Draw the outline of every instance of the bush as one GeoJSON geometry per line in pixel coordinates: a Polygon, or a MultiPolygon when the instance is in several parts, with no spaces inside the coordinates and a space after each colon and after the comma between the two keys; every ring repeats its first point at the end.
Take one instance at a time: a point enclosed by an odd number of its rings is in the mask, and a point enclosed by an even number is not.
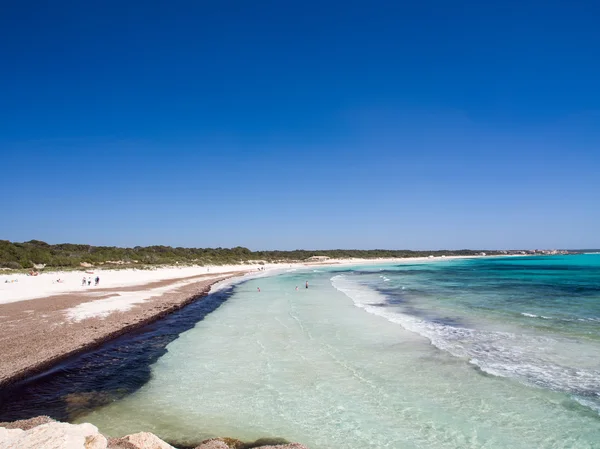
{"type": "Polygon", "coordinates": [[[10,261],[6,262],[0,262],[0,267],[14,269],[21,269],[22,267],[20,263],[13,261],[10,261]]]}
{"type": "Polygon", "coordinates": [[[20,259],[19,262],[22,268],[33,268],[33,264],[30,260],[20,259]]]}

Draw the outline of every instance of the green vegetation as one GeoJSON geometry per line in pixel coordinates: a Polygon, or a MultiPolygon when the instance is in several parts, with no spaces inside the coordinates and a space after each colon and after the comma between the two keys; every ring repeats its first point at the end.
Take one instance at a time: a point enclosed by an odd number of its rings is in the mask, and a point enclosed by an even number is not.
{"type": "MultiPolygon", "coordinates": [[[[20,243],[0,240],[0,267],[15,269],[31,269],[36,264],[44,264],[48,267],[79,267],[83,264],[119,266],[124,264],[129,265],[168,265],[181,264],[214,265],[235,264],[255,261],[282,262],[304,261],[313,256],[327,256],[333,258],[372,258],[413,257],[451,255],[474,255],[482,252],[469,250],[449,251],[372,250],[320,250],[312,251],[306,250],[284,251],[251,251],[245,247],[225,248],[189,248],[162,246],[156,246],[127,248],[71,244],[61,244],[53,245],[37,240],[20,243]]],[[[498,254],[499,252],[486,250],[486,254],[498,254]]]]}

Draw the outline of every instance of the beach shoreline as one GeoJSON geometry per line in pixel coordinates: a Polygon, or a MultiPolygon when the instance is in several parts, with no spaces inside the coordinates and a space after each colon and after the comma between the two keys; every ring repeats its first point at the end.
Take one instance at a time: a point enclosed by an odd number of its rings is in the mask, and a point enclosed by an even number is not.
{"type": "MultiPolygon", "coordinates": [[[[84,346],[77,348],[71,353],[65,352],[62,345],[56,359],[48,359],[45,363],[22,372],[20,376],[15,376],[6,383],[0,383],[0,395],[4,391],[4,399],[19,404],[21,387],[37,389],[37,393],[44,389],[36,386],[39,380],[45,386],[44,375],[53,380],[55,373],[63,377],[61,371],[70,372],[71,360],[78,361],[82,354],[89,353],[92,357],[84,364],[88,367],[79,379],[86,378],[93,379],[106,373],[93,373],[105,360],[123,355],[129,358],[129,353],[125,352],[113,351],[109,357],[96,357],[95,354],[112,350],[113,344],[98,349],[98,347],[127,333],[124,339],[117,339],[117,342],[135,339],[151,341],[156,335],[157,329],[165,329],[175,338],[169,342],[178,340],[166,360],[177,352],[177,347],[185,343],[186,338],[180,328],[173,328],[173,323],[184,322],[190,324],[183,331],[192,330],[203,318],[198,319],[198,315],[194,315],[194,311],[205,310],[207,316],[223,304],[232,292],[231,286],[242,284],[235,295],[246,295],[243,303],[252,304],[248,299],[269,300],[269,295],[294,295],[293,287],[297,281],[303,283],[305,277],[316,289],[314,293],[311,288],[309,296],[303,296],[305,303],[316,295],[326,293],[323,287],[332,276],[337,276],[348,267],[361,275],[377,278],[384,278],[396,269],[402,271],[401,264],[412,265],[408,270],[420,270],[441,262],[440,269],[445,266],[444,261],[473,258],[474,257],[456,257],[440,258],[379,259],[373,260],[356,259],[348,260],[333,260],[293,264],[288,263],[267,265],[244,270],[213,272],[219,270],[215,267],[202,267],[195,267],[195,274],[177,269],[181,272],[192,276],[161,279],[168,276],[160,269],[152,271],[152,281],[140,284],[134,270],[126,271],[131,281],[128,285],[108,287],[82,287],[79,291],[69,292],[64,294],[9,302],[0,305],[0,344],[2,344],[2,320],[10,313],[19,313],[12,318],[29,319],[20,324],[20,328],[31,327],[31,323],[41,323],[41,318],[45,318],[58,329],[70,329],[74,332],[90,332],[98,334],[95,340],[86,340],[84,346]],[[146,329],[141,328],[189,305],[190,307],[146,329]],[[275,278],[270,286],[268,278],[287,273],[281,283],[286,288],[280,289],[280,280],[275,278]],[[55,307],[56,314],[49,313],[50,306],[55,307]],[[215,307],[206,306],[214,303],[219,305],[215,307]],[[262,292],[256,293],[258,285],[262,292]],[[62,321],[57,323],[59,315],[62,321]],[[33,315],[30,319],[25,315],[33,315]],[[383,272],[378,270],[393,270],[383,272]],[[254,280],[249,284],[245,283],[254,280]]],[[[187,447],[188,441],[194,448],[204,438],[210,436],[212,432],[202,433],[196,440],[192,433],[181,432],[186,437],[165,433],[159,429],[144,425],[112,433],[104,428],[105,423],[100,416],[92,415],[86,420],[102,428],[104,434],[113,436],[115,440],[135,431],[141,430],[153,432],[177,447],[187,447]]],[[[76,415],[62,415],[40,409],[28,416],[24,415],[36,408],[25,406],[21,411],[21,415],[5,415],[6,420],[29,418],[35,415],[46,414],[62,421],[73,423],[83,422],[72,417],[76,415]]],[[[208,429],[214,429],[214,435],[231,435],[244,441],[251,441],[257,435],[233,434],[219,427],[208,425],[208,429]]],[[[221,350],[223,349],[221,335],[213,328],[206,335],[205,341],[215,340],[211,344],[221,350]]],[[[275,435],[281,435],[294,441],[302,441],[313,447],[314,441],[286,431],[277,431],[275,435]]],[[[207,326],[212,322],[223,328],[231,327],[231,323],[214,315],[200,326],[207,326]]],[[[121,279],[110,279],[110,271],[97,271],[101,278],[106,280],[105,284],[114,285],[120,283],[121,279]]],[[[21,348],[21,355],[25,357],[37,347],[26,342],[26,346],[21,348]]],[[[197,356],[206,355],[211,362],[219,358],[212,357],[208,346],[195,354],[197,356]]],[[[241,316],[252,322],[261,322],[242,308],[241,316]]],[[[233,309],[239,310],[239,305],[227,304],[220,313],[233,309]]],[[[58,334],[52,334],[51,344],[56,344],[58,334]]],[[[218,384],[207,379],[208,388],[218,384]]],[[[113,377],[119,378],[118,371],[113,369],[113,377]]],[[[146,349],[142,348],[137,354],[147,354],[146,349]]],[[[273,297],[271,301],[280,302],[281,297],[273,297]]],[[[326,304],[322,297],[315,303],[326,304]]],[[[67,383],[77,379],[67,377],[67,383]]],[[[115,397],[111,401],[120,401],[121,397],[115,397]]],[[[258,341],[266,342],[263,338],[257,336],[258,341]]],[[[170,397],[168,393],[156,397],[170,397]]],[[[300,317],[301,322],[306,323],[305,317],[300,317]]],[[[199,357],[188,357],[188,360],[195,360],[199,357]]],[[[408,345],[413,339],[402,342],[408,345]]],[[[234,402],[225,398],[223,400],[228,403],[234,402]]],[[[226,372],[217,368],[214,372],[226,372]]],[[[83,396],[79,400],[91,400],[83,396]]],[[[185,378],[174,374],[176,379],[185,378]]],[[[233,268],[247,268],[242,265],[233,268]]],[[[328,320],[316,320],[323,323],[328,320]]],[[[48,323],[42,323],[47,329],[48,323]]],[[[343,331],[340,335],[349,335],[343,331]]],[[[35,335],[40,335],[36,328],[35,335]]],[[[96,388],[100,393],[103,388],[96,388]]],[[[162,358],[162,354],[158,353],[158,357],[162,358]]],[[[80,391],[88,391],[79,387],[80,391]]]]}
{"type": "Polygon", "coordinates": [[[324,261],[297,263],[267,263],[259,265],[249,265],[177,267],[163,267],[150,270],[130,269],[114,270],[90,269],[68,272],[45,272],[36,277],[22,274],[0,276],[0,345],[4,348],[0,360],[0,390],[45,371],[73,356],[93,349],[120,336],[156,321],[207,295],[221,282],[236,283],[252,277],[272,276],[284,271],[324,267],[441,261],[474,256],[450,256],[445,258],[367,259],[331,259],[324,261]],[[81,277],[89,277],[93,284],[95,276],[101,277],[99,286],[81,285],[81,277]],[[4,282],[9,279],[17,281],[4,282]]]}
{"type": "Polygon", "coordinates": [[[92,294],[70,293],[0,304],[0,344],[3,348],[0,366],[0,389],[7,387],[50,369],[70,357],[93,349],[120,336],[154,322],[209,294],[212,286],[227,279],[242,275],[247,272],[232,272],[209,276],[203,275],[189,278],[155,282],[134,287],[97,289],[92,294]],[[133,302],[131,295],[139,296],[133,302]]]}

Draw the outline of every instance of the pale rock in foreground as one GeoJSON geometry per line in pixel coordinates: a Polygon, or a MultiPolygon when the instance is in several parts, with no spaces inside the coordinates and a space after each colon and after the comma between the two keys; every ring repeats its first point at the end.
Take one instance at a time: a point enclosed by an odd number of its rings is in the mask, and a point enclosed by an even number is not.
{"type": "MultiPolygon", "coordinates": [[[[0,449],[176,449],[153,434],[146,432],[142,432],[118,438],[107,439],[99,433],[97,427],[88,423],[75,425],[56,421],[47,416],[39,416],[31,419],[0,423],[0,449]]],[[[239,449],[248,445],[233,438],[214,438],[203,442],[195,449],[239,449]]],[[[277,439],[259,439],[250,446],[262,449],[309,449],[300,443],[285,443],[285,440],[277,439]]]]}
{"type": "Polygon", "coordinates": [[[98,428],[88,423],[75,425],[57,422],[46,423],[25,431],[21,429],[10,429],[0,428],[0,449],[38,449],[42,448],[47,449],[107,449],[107,441],[105,437],[98,433],[98,428]]]}
{"type": "Polygon", "coordinates": [[[44,424],[57,421],[45,415],[41,415],[36,417],[27,419],[19,420],[11,422],[4,422],[0,423],[0,428],[13,429],[20,429],[26,431],[38,426],[44,424]]]}
{"type": "Polygon", "coordinates": [[[0,426],[0,447],[4,447],[4,445],[11,444],[19,438],[24,431],[20,429],[7,429],[0,426]]]}
{"type": "Polygon", "coordinates": [[[142,432],[111,440],[109,448],[125,448],[148,449],[175,449],[175,448],[162,440],[152,433],[145,432],[142,432]]]}

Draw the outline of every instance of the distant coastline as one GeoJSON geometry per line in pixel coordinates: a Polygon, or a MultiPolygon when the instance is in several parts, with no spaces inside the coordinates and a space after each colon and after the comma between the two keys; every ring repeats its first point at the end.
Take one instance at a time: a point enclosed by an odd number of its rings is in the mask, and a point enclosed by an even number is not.
{"type": "Polygon", "coordinates": [[[58,244],[52,245],[39,240],[31,240],[23,243],[0,240],[0,269],[23,270],[32,273],[50,269],[69,269],[110,267],[114,269],[180,265],[189,266],[199,266],[282,263],[298,263],[324,261],[331,259],[341,260],[356,259],[392,259],[401,258],[497,255],[545,255],[581,253],[581,250],[534,249],[496,250],[484,249],[472,250],[468,249],[456,250],[390,250],[384,249],[362,250],[345,249],[284,251],[280,250],[262,251],[252,251],[244,247],[226,248],[189,248],[162,246],[155,246],[126,248],[88,245],[84,244],[58,244]]]}

